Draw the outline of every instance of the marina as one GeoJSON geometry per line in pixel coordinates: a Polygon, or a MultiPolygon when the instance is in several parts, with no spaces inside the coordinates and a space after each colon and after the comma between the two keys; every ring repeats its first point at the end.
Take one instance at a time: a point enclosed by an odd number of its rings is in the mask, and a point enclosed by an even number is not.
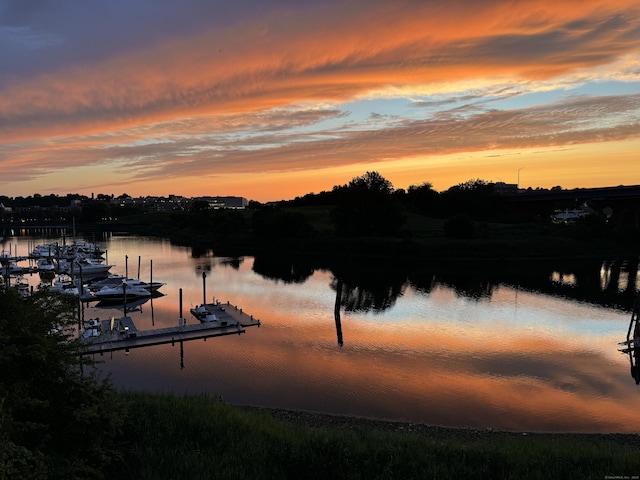
{"type": "Polygon", "coordinates": [[[217,316],[218,322],[204,322],[188,324],[185,318],[179,318],[178,326],[143,330],[138,329],[131,317],[112,318],[107,320],[91,319],[85,323],[84,327],[80,332],[80,338],[84,342],[87,353],[102,353],[120,350],[125,350],[147,346],[166,344],[173,344],[177,342],[228,335],[245,333],[245,327],[260,326],[260,321],[245,313],[236,306],[227,303],[222,311],[219,304],[214,305],[218,312],[217,316]]]}
{"type": "MultiPolygon", "coordinates": [[[[262,257],[227,257],[173,243],[167,239],[113,233],[101,236],[100,244],[115,264],[107,284],[132,276],[163,283],[162,296],[80,303],[78,324],[93,343],[99,375],[109,377],[117,389],[166,393],[219,395],[231,404],[323,412],[467,428],[486,428],[526,431],[595,432],[639,432],[637,368],[635,333],[637,322],[630,324],[632,301],[640,285],[637,260],[598,259],[574,262],[531,262],[520,274],[492,265],[485,270],[477,266],[433,269],[428,265],[400,272],[379,263],[360,274],[348,266],[320,267],[300,262],[262,257]],[[142,272],[127,274],[125,258],[142,257],[142,272]],[[232,323],[251,323],[260,318],[260,328],[253,329],[232,323]],[[237,317],[221,324],[223,310],[237,317]],[[100,339],[94,328],[117,337],[100,339]],[[631,327],[631,344],[620,345],[631,327]]],[[[51,237],[15,237],[11,240],[21,254],[33,249],[27,245],[59,240],[51,237]]],[[[24,275],[34,292],[40,288],[41,275],[24,275]]]]}
{"type": "Polygon", "coordinates": [[[138,277],[134,279],[128,277],[128,255],[125,255],[125,275],[111,274],[110,270],[114,265],[105,263],[102,256],[105,252],[97,244],[84,241],[74,242],[68,245],[51,242],[34,246],[28,256],[17,256],[5,250],[0,257],[3,268],[3,276],[8,285],[13,286],[24,296],[32,294],[34,288],[23,275],[38,273],[42,279],[50,278],[50,282],[41,282],[39,286],[61,294],[75,296],[82,306],[97,301],[96,308],[122,308],[124,317],[111,316],[107,319],[93,318],[87,321],[79,320],[78,337],[84,344],[86,353],[102,353],[158,345],[244,333],[246,327],[259,326],[261,322],[228,301],[224,304],[214,298],[212,303],[206,303],[206,273],[202,272],[203,304],[190,309],[196,323],[191,324],[182,314],[182,289],[180,289],[180,314],[178,318],[178,325],[144,329],[139,328],[128,313],[141,310],[141,306],[145,301],[164,295],[158,290],[167,283],[153,280],[153,261],[150,262],[151,277],[149,283],[140,279],[140,257],[138,257],[138,277]],[[24,267],[17,264],[29,260],[29,266],[24,267]]]}

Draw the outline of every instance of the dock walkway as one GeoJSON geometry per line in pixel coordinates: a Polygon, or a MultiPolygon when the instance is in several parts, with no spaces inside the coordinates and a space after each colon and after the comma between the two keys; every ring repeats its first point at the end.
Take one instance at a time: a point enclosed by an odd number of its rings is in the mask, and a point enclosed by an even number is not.
{"type": "Polygon", "coordinates": [[[95,336],[81,337],[81,341],[85,343],[87,353],[101,353],[119,350],[191,340],[220,336],[245,333],[245,327],[260,326],[261,322],[244,312],[236,306],[226,302],[224,310],[215,313],[220,321],[188,324],[184,318],[179,318],[179,326],[142,330],[137,328],[131,317],[114,318],[107,320],[91,320],[95,326],[92,330],[95,332],[95,336]]]}

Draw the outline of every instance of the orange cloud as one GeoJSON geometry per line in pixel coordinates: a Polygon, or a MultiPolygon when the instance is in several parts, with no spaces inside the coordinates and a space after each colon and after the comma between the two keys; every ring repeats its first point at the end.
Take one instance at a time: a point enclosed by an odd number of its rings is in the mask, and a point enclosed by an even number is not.
{"type": "Polygon", "coordinates": [[[522,79],[550,77],[579,67],[600,66],[639,49],[634,33],[639,27],[633,21],[636,2],[597,2],[570,5],[553,2],[530,2],[509,8],[461,2],[438,8],[418,2],[389,5],[384,2],[369,4],[367,10],[330,7],[273,17],[263,22],[237,26],[188,39],[170,41],[153,49],[123,54],[95,65],[79,66],[41,76],[6,89],[0,96],[0,110],[4,119],[15,120],[11,126],[5,121],[2,129],[26,122],[40,124],[78,122],[91,125],[108,119],[112,125],[127,125],[135,119],[139,122],[207,112],[258,110],[299,101],[316,100],[342,101],[367,89],[387,84],[409,84],[491,76],[513,75],[522,79]]]}
{"type": "Polygon", "coordinates": [[[515,4],[457,1],[435,6],[424,2],[356,2],[277,11],[262,19],[181,38],[172,37],[151,47],[136,47],[87,64],[61,65],[58,70],[11,82],[0,90],[0,162],[7,182],[30,181],[57,169],[85,165],[116,165],[122,177],[105,178],[103,184],[115,185],[129,178],[137,182],[155,182],[175,175],[195,177],[206,175],[233,177],[239,181],[249,174],[292,172],[304,169],[323,170],[327,179],[337,177],[339,169],[408,158],[420,158],[499,149],[525,149],[638,139],[637,119],[640,106],[639,94],[569,98],[546,105],[498,111],[483,96],[505,98],[597,79],[633,78],[638,62],[639,7],[635,1],[591,1],[581,2],[534,1],[515,4]],[[339,104],[360,99],[423,97],[431,92],[463,100],[474,83],[487,88],[461,108],[433,111],[434,104],[416,102],[414,109],[425,108],[423,118],[371,117],[369,124],[349,123],[350,112],[339,104]],[[341,119],[332,126],[321,122],[341,119]]]}

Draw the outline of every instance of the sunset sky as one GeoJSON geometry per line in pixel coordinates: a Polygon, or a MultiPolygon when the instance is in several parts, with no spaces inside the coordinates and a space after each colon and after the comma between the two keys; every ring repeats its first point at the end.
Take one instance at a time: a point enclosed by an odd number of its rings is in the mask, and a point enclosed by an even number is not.
{"type": "Polygon", "coordinates": [[[640,184],[640,2],[636,0],[411,1],[369,0],[321,1],[259,0],[64,0],[40,1],[0,0],[0,195],[123,193],[131,195],[236,195],[259,201],[281,200],[342,185],[368,171],[378,171],[398,189],[430,182],[438,192],[472,178],[518,183],[523,187],[590,187],[640,184]]]}

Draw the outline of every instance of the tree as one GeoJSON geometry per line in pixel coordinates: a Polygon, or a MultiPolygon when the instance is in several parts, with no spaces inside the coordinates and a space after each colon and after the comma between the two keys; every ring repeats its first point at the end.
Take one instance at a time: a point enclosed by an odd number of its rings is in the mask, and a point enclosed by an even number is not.
{"type": "Polygon", "coordinates": [[[117,455],[112,442],[121,427],[119,407],[114,403],[113,388],[107,381],[99,381],[89,358],[82,355],[82,345],[71,337],[74,331],[73,307],[63,296],[44,290],[26,298],[21,297],[15,289],[0,285],[0,369],[3,373],[0,382],[0,453],[0,478],[96,478],[117,455]]]}
{"type": "Polygon", "coordinates": [[[392,183],[376,172],[367,172],[362,176],[353,178],[347,186],[333,189],[337,199],[337,205],[331,212],[331,217],[338,234],[349,236],[357,236],[372,235],[376,236],[397,234],[405,221],[400,204],[393,196],[394,189],[392,183]]]}
{"type": "Polygon", "coordinates": [[[81,221],[88,223],[95,223],[100,222],[107,218],[111,216],[111,208],[109,203],[103,201],[93,200],[88,200],[82,207],[81,221]]]}
{"type": "Polygon", "coordinates": [[[368,171],[363,175],[358,177],[354,177],[350,182],[348,186],[349,190],[366,192],[369,194],[389,195],[393,193],[394,189],[392,184],[389,180],[385,179],[382,175],[375,171],[370,172],[368,171]]]}
{"type": "Polygon", "coordinates": [[[432,184],[429,182],[423,182],[420,186],[413,185],[409,186],[406,196],[406,203],[408,208],[423,214],[433,214],[436,212],[438,197],[439,196],[438,192],[434,190],[432,184]]]}
{"type": "Polygon", "coordinates": [[[494,184],[481,179],[473,179],[451,187],[439,196],[440,209],[439,210],[443,216],[450,216],[458,214],[467,214],[475,219],[484,218],[494,218],[500,215],[503,209],[503,201],[501,197],[495,194],[494,184]]]}

